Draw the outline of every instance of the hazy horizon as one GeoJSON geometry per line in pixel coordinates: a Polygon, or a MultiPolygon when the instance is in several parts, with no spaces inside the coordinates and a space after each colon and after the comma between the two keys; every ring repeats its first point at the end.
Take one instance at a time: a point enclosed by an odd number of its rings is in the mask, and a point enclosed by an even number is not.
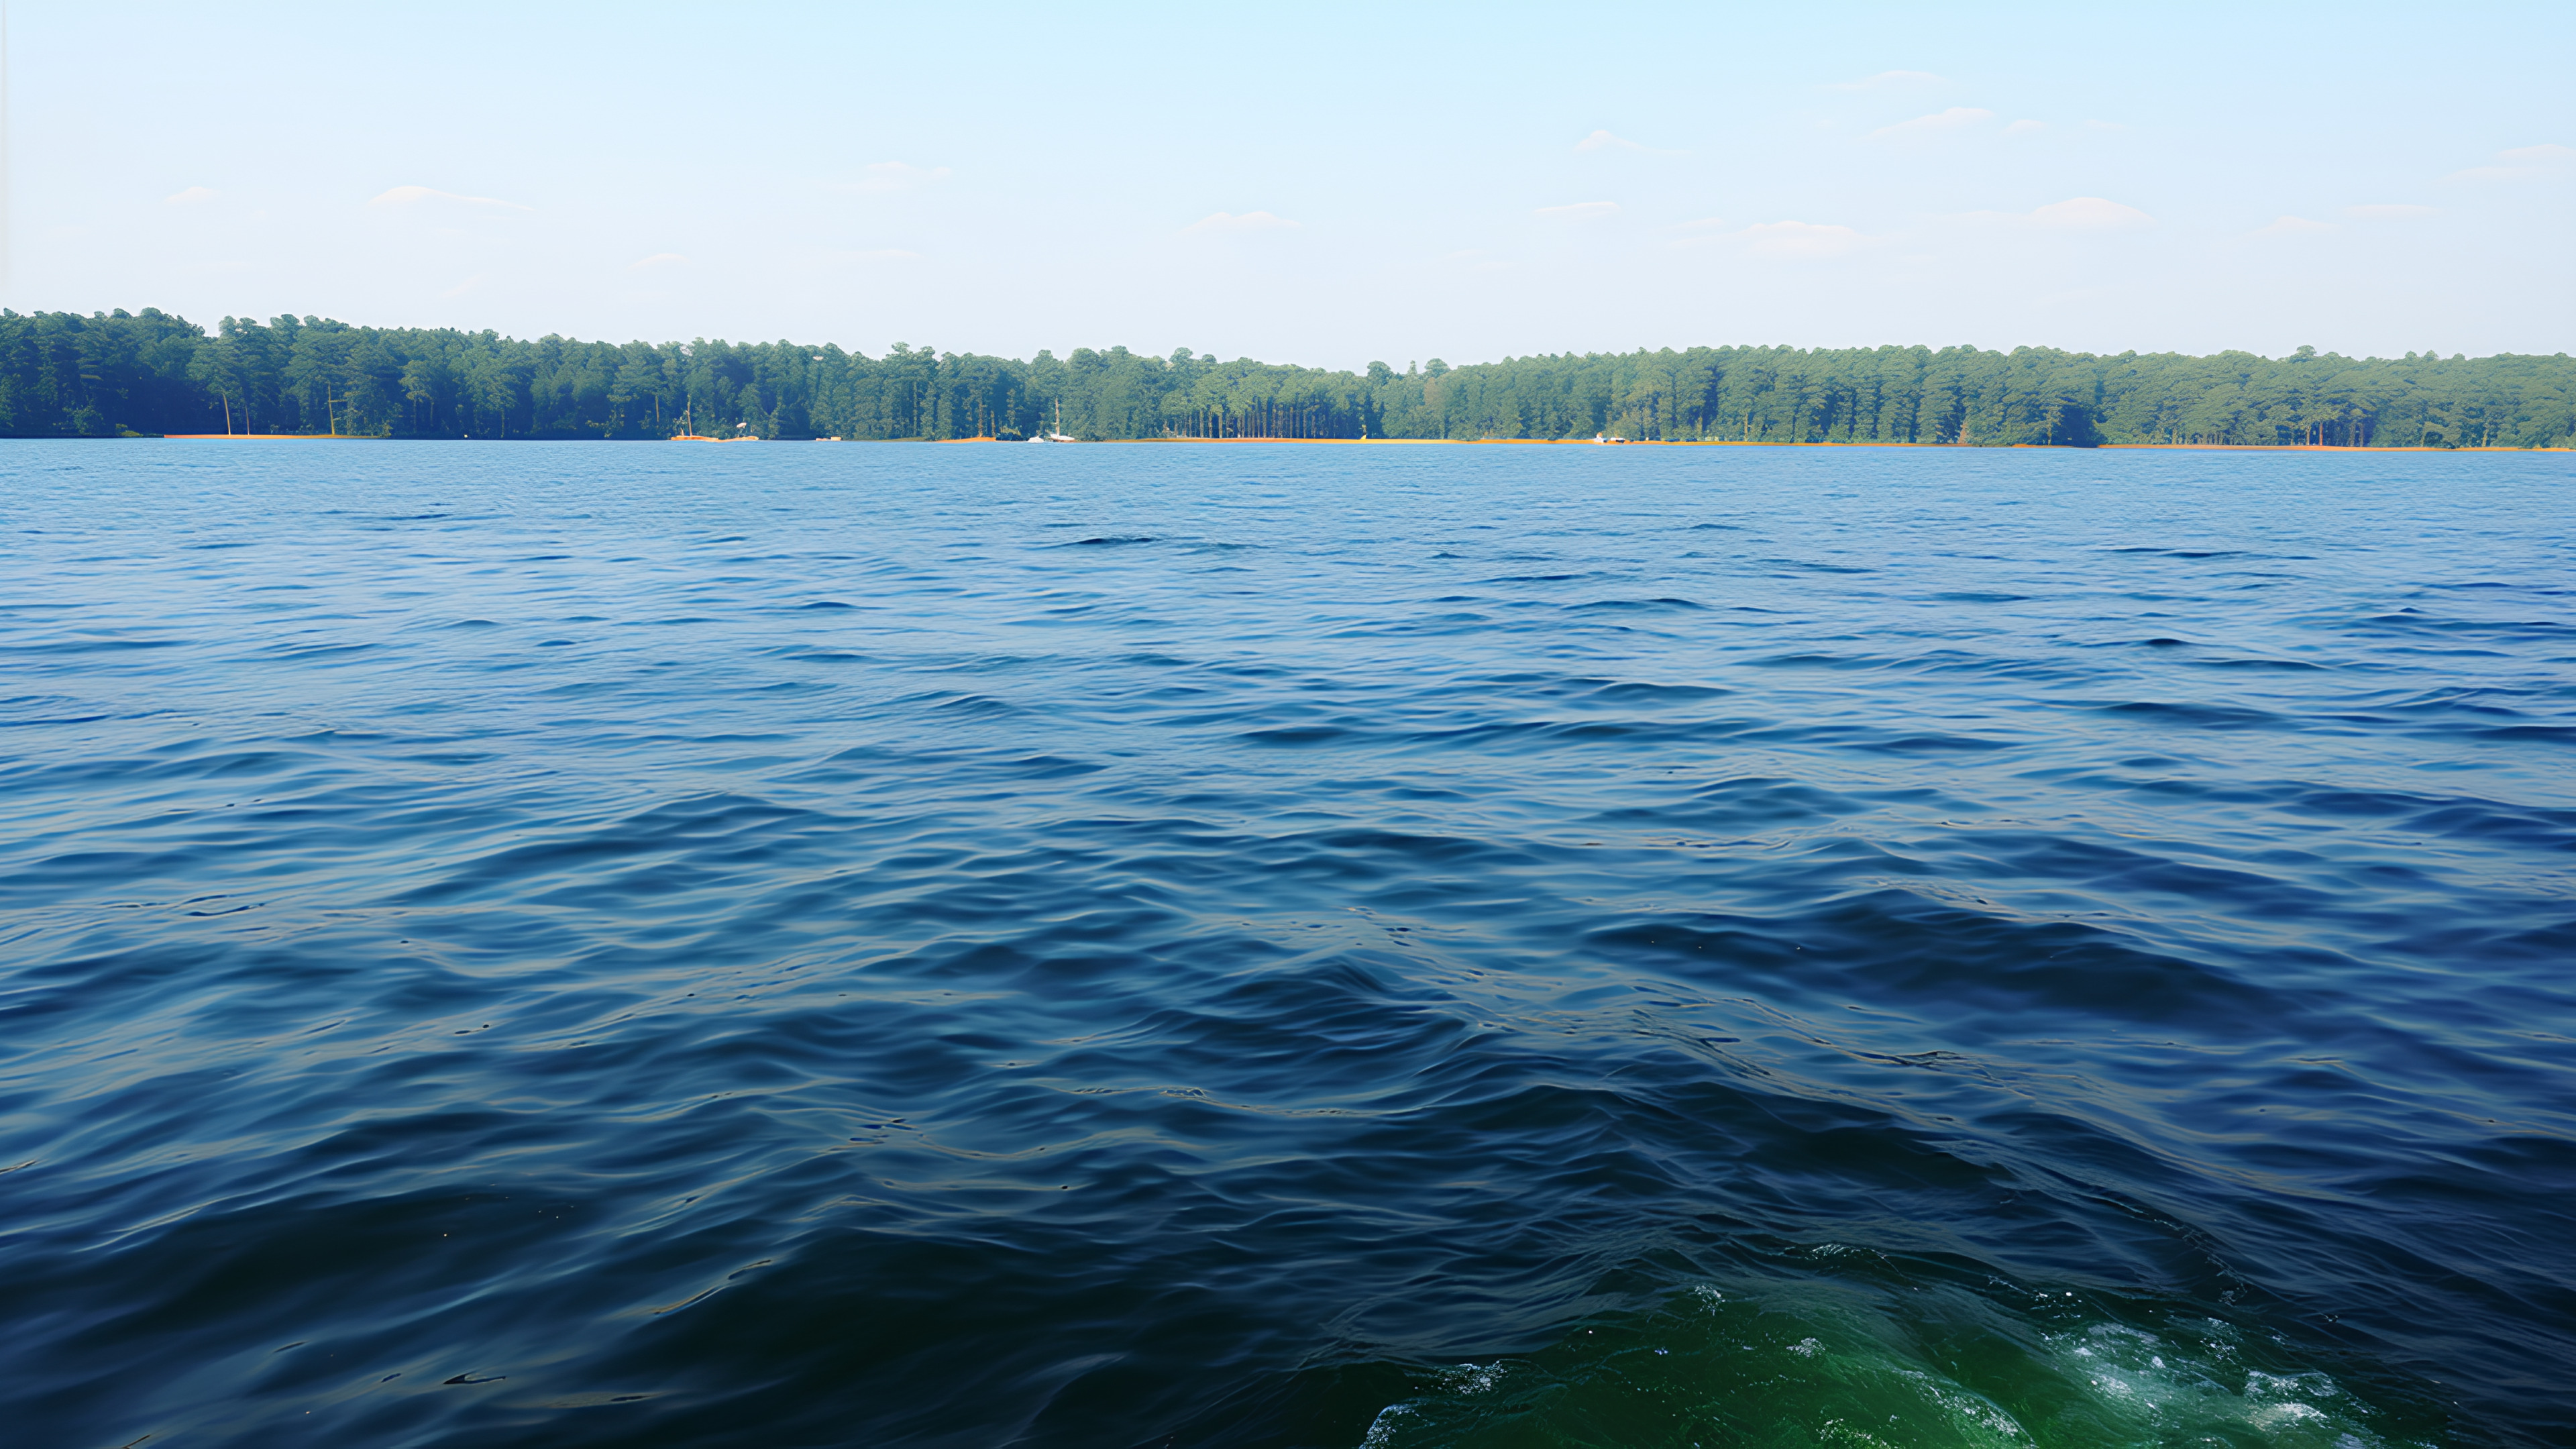
{"type": "Polygon", "coordinates": [[[2166,11],[2135,18],[1993,6],[1972,19],[1863,8],[1827,19],[1656,5],[1594,25],[1520,5],[1218,17],[1148,5],[1072,17],[1006,8],[970,31],[924,13],[773,6],[744,15],[668,6],[448,9],[437,22],[280,5],[248,19],[159,4],[104,8],[20,3],[10,11],[12,231],[5,305],[20,311],[158,307],[196,320],[284,314],[597,339],[790,338],[880,354],[895,342],[1012,357],[1116,345],[1343,367],[1702,344],[2047,346],[2100,353],[2324,350],[2353,356],[2565,351],[2576,298],[2562,255],[2576,182],[2576,111],[2554,69],[2576,27],[2564,9],[2488,5],[2439,17],[2396,8],[2166,11]],[[102,76],[150,77],[100,99],[102,76]]]}

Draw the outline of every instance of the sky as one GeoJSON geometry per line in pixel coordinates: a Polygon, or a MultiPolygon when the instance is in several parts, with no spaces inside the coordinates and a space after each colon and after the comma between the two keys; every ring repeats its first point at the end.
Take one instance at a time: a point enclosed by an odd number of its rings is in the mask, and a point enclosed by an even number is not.
{"type": "Polygon", "coordinates": [[[17,0],[8,7],[7,264],[0,303],[20,311],[164,308],[200,322],[283,314],[609,340],[786,339],[880,353],[894,343],[1016,356],[1115,346],[1337,366],[1718,344],[2052,346],[2091,351],[2559,352],[2576,346],[2576,4],[1728,5],[937,5],[479,3],[389,6],[17,0]]]}

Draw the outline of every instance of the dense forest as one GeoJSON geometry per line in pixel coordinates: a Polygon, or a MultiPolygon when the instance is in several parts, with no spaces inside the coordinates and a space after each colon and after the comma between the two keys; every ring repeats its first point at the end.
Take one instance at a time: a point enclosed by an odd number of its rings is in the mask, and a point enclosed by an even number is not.
{"type": "Polygon", "coordinates": [[[366,328],[318,318],[224,319],[215,332],[150,308],[139,314],[0,313],[0,436],[101,437],[230,431],[439,438],[650,439],[682,432],[767,438],[938,439],[1061,431],[1079,438],[1266,437],[1452,439],[1507,438],[2094,445],[2108,443],[2566,448],[2576,441],[2576,362],[2567,355],[2353,359],[2302,348],[2293,356],[2064,353],[2055,349],[1734,347],[1523,357],[1470,366],[1371,364],[1365,374],[1113,348],[1023,361],[896,345],[882,357],[789,342],[585,343],[552,336],[530,341],[445,329],[366,328]]]}

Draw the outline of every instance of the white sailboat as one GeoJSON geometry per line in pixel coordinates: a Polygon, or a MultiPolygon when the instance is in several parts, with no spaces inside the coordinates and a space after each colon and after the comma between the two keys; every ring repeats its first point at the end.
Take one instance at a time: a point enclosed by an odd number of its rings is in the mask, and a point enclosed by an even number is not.
{"type": "Polygon", "coordinates": [[[1078,440],[1061,432],[1061,400],[1056,403],[1056,418],[1053,430],[1032,436],[1027,441],[1033,443],[1070,443],[1078,440]]]}

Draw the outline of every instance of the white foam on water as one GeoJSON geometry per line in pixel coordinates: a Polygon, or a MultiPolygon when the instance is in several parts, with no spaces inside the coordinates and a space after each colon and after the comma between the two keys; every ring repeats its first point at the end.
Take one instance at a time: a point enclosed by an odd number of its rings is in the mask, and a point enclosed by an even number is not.
{"type": "Polygon", "coordinates": [[[1644,1342],[1598,1340],[1610,1353],[1583,1353],[1573,1362],[1499,1360],[1431,1369],[1420,1396],[1385,1408],[1369,1427],[1365,1449],[1479,1444],[1501,1423],[1581,1423],[1643,1411],[1639,1427],[1663,1415],[1670,1432],[1712,1434],[1786,1432],[1826,1444],[1921,1449],[2094,1449],[2103,1444],[2154,1446],[2218,1443],[2286,1449],[2430,1449],[2389,1441],[2371,1427],[2372,1411],[2325,1372],[2253,1370],[2242,1330],[2213,1319],[2186,1321],[2156,1330],[2098,1320],[2044,1333],[2016,1369],[2009,1357],[1978,1372],[1943,1371],[1873,1318],[1815,1300],[1787,1310],[1701,1288],[1682,1300],[1706,1319],[1697,1330],[1666,1321],[1644,1342]]]}
{"type": "Polygon", "coordinates": [[[1399,1403],[1385,1407],[1374,1418],[1362,1442],[1362,1449],[1387,1449],[1395,1443],[1394,1435],[1404,1419],[1418,1415],[1418,1411],[1410,1405],[1399,1403]]]}
{"type": "Polygon", "coordinates": [[[2047,1349],[2059,1369],[2090,1390],[2107,1416],[2150,1438],[2229,1432],[2237,1440],[2249,1429],[2265,1443],[2323,1449],[2384,1449],[2385,1441],[2362,1422],[2364,1408],[2322,1371],[2275,1374],[2234,1367],[2239,1355],[2237,1330],[2211,1320],[2200,1343],[2172,1339],[2122,1324],[2097,1324],[2046,1338],[2047,1349]]]}
{"type": "Polygon", "coordinates": [[[1985,1431],[2009,1441],[2029,1442],[2029,1435],[2012,1416],[1986,1398],[1918,1370],[1903,1370],[1901,1376],[1917,1381],[1917,1387],[1955,1423],[1965,1428],[1985,1431]]]}
{"type": "Polygon", "coordinates": [[[1462,1394],[1477,1394],[1490,1391],[1501,1380],[1507,1366],[1499,1360],[1489,1365],[1466,1363],[1438,1372],[1440,1386],[1462,1394]]]}

